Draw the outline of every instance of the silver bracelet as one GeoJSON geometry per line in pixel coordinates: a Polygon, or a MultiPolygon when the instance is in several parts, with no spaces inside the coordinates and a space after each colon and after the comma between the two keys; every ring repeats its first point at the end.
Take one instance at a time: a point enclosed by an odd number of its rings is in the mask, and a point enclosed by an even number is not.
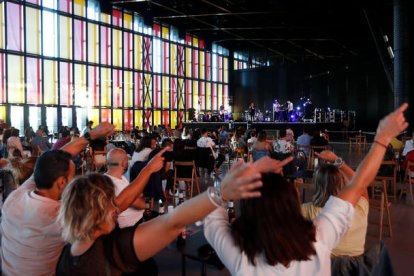
{"type": "Polygon", "coordinates": [[[214,187],[211,186],[207,188],[207,194],[210,201],[213,205],[217,207],[221,207],[226,208],[227,206],[227,201],[226,201],[222,198],[218,189],[214,187]]]}

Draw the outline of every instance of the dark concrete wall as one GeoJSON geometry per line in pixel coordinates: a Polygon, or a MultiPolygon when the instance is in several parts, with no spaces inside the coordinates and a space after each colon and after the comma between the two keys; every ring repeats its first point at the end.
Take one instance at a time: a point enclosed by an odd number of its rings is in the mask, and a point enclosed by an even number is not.
{"type": "Polygon", "coordinates": [[[316,107],[349,110],[356,111],[356,120],[357,128],[369,130],[375,130],[378,120],[393,109],[393,95],[386,78],[383,69],[379,61],[365,62],[356,61],[351,64],[330,64],[325,62],[295,65],[280,65],[272,67],[233,71],[230,80],[230,93],[234,100],[234,111],[239,114],[247,108],[250,101],[254,101],[260,109],[271,109],[272,101],[277,97],[283,104],[288,100],[295,102],[303,96],[311,98],[316,107]]]}

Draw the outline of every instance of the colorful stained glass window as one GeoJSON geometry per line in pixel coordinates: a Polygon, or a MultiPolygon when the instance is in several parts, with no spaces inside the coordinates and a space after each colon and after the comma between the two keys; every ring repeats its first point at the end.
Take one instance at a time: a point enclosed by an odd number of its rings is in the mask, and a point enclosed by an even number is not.
{"type": "Polygon", "coordinates": [[[24,29],[22,25],[23,19],[23,10],[22,5],[17,4],[9,2],[7,2],[7,45],[7,49],[18,51],[23,51],[24,44],[23,34],[24,36],[24,29]]]}
{"type": "Polygon", "coordinates": [[[26,44],[26,51],[29,53],[37,54],[41,54],[41,24],[40,11],[37,9],[26,7],[26,41],[31,42],[26,44]]]}
{"type": "Polygon", "coordinates": [[[41,59],[35,58],[29,58],[29,56],[26,60],[26,86],[27,94],[26,103],[31,104],[42,104],[42,63],[41,59]]]}
{"type": "Polygon", "coordinates": [[[9,92],[8,95],[8,103],[24,103],[24,70],[24,57],[15,55],[8,55],[7,72],[8,80],[7,87],[9,92]]]}

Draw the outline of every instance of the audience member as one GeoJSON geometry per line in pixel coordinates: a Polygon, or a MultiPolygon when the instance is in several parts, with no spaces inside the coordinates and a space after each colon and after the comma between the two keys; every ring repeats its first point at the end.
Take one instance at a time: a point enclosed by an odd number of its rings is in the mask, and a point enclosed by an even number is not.
{"type": "MultiPolygon", "coordinates": [[[[62,198],[62,206],[59,216],[59,221],[63,228],[63,238],[71,244],[66,245],[60,258],[56,275],[89,274],[103,275],[101,274],[119,275],[123,272],[139,272],[144,273],[141,263],[153,256],[173,241],[182,231],[185,226],[201,219],[229,199],[234,200],[258,196],[254,190],[261,184],[258,180],[259,175],[256,171],[262,172],[277,169],[279,164],[269,161],[267,166],[260,166],[238,163],[223,179],[220,192],[212,187],[205,192],[192,199],[188,200],[176,207],[174,211],[155,218],[143,224],[132,227],[121,229],[115,227],[114,218],[134,201],[136,196],[142,193],[145,183],[137,185],[130,185],[116,198],[113,185],[108,185],[109,179],[103,175],[93,174],[79,178],[72,182],[64,192],[62,198]],[[92,266],[91,264],[104,263],[105,265],[92,266]],[[250,174],[244,177],[247,170],[250,174]]],[[[164,149],[147,166],[160,170],[163,165],[163,157],[164,149]]]]}
{"type": "MultiPolygon", "coordinates": [[[[130,185],[124,174],[128,168],[128,157],[126,152],[122,149],[117,148],[109,151],[106,156],[108,169],[106,175],[113,181],[114,187],[115,196],[119,196],[122,191],[130,185]]],[[[138,195],[128,208],[118,215],[117,221],[120,228],[123,228],[135,225],[143,216],[143,210],[145,207],[145,202],[142,195],[138,195]]],[[[134,185],[132,181],[131,185],[134,185]]],[[[134,179],[137,181],[137,178],[134,179]]]]}
{"type": "Polygon", "coordinates": [[[252,148],[252,155],[253,161],[256,161],[265,156],[269,156],[271,152],[272,149],[270,145],[267,141],[267,133],[264,131],[260,131],[258,134],[257,140],[253,143],[252,148]]]}
{"type": "Polygon", "coordinates": [[[408,105],[404,104],[395,111],[380,121],[372,147],[358,168],[349,185],[344,188],[338,195],[330,197],[313,223],[302,216],[297,192],[294,186],[286,181],[282,176],[275,174],[262,175],[263,186],[259,190],[261,198],[242,200],[240,204],[240,215],[230,226],[227,211],[223,208],[219,208],[205,219],[204,232],[207,239],[232,275],[244,274],[249,275],[271,275],[276,273],[294,275],[299,275],[305,273],[311,275],[331,275],[331,252],[337,245],[349,228],[351,221],[354,217],[354,209],[367,187],[374,179],[381,164],[387,145],[391,140],[408,126],[403,114],[408,105]]]}
{"type": "Polygon", "coordinates": [[[70,132],[69,128],[67,126],[63,126],[59,132],[60,136],[60,137],[53,146],[52,149],[55,150],[61,149],[62,147],[71,141],[70,132]]]}
{"type": "Polygon", "coordinates": [[[141,140],[136,150],[133,154],[131,160],[131,167],[136,161],[140,161],[144,162],[148,160],[148,157],[151,151],[156,148],[157,143],[155,138],[151,136],[146,136],[141,139],[141,140]]]}
{"type": "Polygon", "coordinates": [[[85,133],[90,132],[94,123],[94,122],[90,120],[90,121],[87,122],[85,127],[84,128],[81,132],[81,134],[80,132],[81,136],[84,136],[85,133]]]}
{"type": "Polygon", "coordinates": [[[413,138],[411,139],[406,141],[404,147],[402,154],[402,156],[406,156],[408,152],[412,151],[414,148],[414,128],[412,132],[412,136],[413,138]]]}
{"type": "Polygon", "coordinates": [[[31,145],[33,149],[37,149],[40,153],[42,153],[51,149],[52,147],[53,146],[49,143],[48,138],[42,129],[38,129],[36,132],[36,136],[32,139],[31,144],[31,145]]]}
{"type": "MultiPolygon", "coordinates": [[[[46,152],[38,158],[32,177],[27,180],[9,196],[3,205],[1,227],[1,244],[2,272],[6,275],[51,275],[55,274],[56,265],[64,243],[61,237],[61,229],[56,219],[60,206],[61,193],[73,177],[75,173],[75,167],[70,157],[82,151],[89,141],[83,137],[68,144],[60,150],[55,150],[46,152]]],[[[90,139],[96,139],[112,133],[114,127],[107,123],[102,123],[90,132],[90,139]]]]}
{"type": "Polygon", "coordinates": [[[309,135],[309,133],[308,129],[304,127],[303,130],[303,134],[298,137],[296,142],[298,146],[303,146],[304,148],[302,149],[305,154],[309,154],[309,148],[306,148],[310,146],[310,141],[311,143],[312,136],[309,135]]]}

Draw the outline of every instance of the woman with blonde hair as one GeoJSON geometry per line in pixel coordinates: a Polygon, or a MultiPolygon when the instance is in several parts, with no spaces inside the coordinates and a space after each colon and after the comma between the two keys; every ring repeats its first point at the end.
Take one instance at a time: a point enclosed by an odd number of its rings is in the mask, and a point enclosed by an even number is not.
{"type": "MultiPolygon", "coordinates": [[[[117,214],[125,210],[136,197],[130,195],[140,195],[146,183],[133,187],[129,186],[116,198],[113,185],[108,177],[100,174],[93,174],[75,179],[67,187],[62,195],[62,205],[58,219],[62,226],[64,239],[68,242],[61,255],[56,271],[58,275],[74,275],[78,274],[91,275],[119,275],[124,272],[145,272],[144,262],[160,251],[177,237],[185,226],[201,219],[219,206],[224,206],[227,200],[233,200],[261,196],[255,189],[261,186],[260,173],[280,169],[288,160],[282,162],[265,158],[262,163],[252,164],[247,164],[240,162],[231,169],[222,182],[220,191],[213,187],[209,187],[207,191],[187,201],[175,208],[173,212],[158,217],[142,224],[129,228],[119,229],[115,223],[117,214]],[[130,189],[135,189],[133,193],[130,189]]],[[[156,156],[157,168],[162,167],[164,149],[156,156]]],[[[146,166],[152,166],[152,161],[146,166]]]]}

